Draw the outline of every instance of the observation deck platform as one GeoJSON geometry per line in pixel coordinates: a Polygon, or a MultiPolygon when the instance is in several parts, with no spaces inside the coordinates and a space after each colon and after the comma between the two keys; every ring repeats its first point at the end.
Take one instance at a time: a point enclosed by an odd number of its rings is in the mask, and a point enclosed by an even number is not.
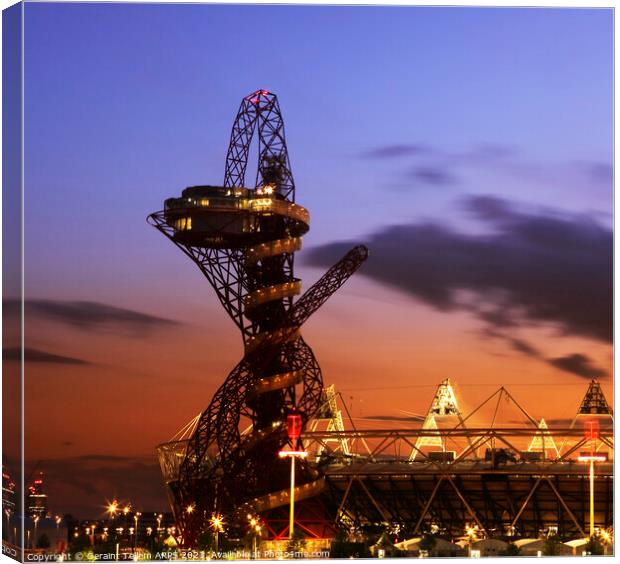
{"type": "Polygon", "coordinates": [[[186,245],[213,248],[247,248],[256,247],[250,259],[273,253],[273,249],[259,247],[263,245],[280,245],[285,251],[299,246],[299,238],[308,231],[310,219],[309,212],[303,207],[287,200],[277,193],[273,186],[267,185],[255,189],[241,188],[229,188],[217,186],[196,186],[185,188],[180,198],[170,198],[165,201],[164,210],[150,215],[150,221],[155,224],[164,225],[172,231],[171,236],[174,241],[186,245]],[[283,230],[289,234],[289,239],[281,240],[283,230]]]}

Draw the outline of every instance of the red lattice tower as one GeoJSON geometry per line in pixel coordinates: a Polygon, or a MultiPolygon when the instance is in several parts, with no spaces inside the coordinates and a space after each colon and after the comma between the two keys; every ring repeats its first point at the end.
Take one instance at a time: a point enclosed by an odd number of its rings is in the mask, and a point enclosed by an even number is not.
{"type": "MultiPolygon", "coordinates": [[[[294,276],[294,253],[301,248],[301,239],[310,227],[308,210],[295,203],[295,188],[284,135],[284,125],[276,95],[260,89],[242,100],[231,134],[223,186],[195,186],[184,189],[181,197],[167,199],[163,210],[149,216],[148,220],[196,263],[213,288],[223,306],[241,332],[246,353],[215,394],[206,410],[198,418],[188,439],[159,445],[160,461],[183,543],[191,547],[213,513],[222,513],[232,519],[251,510],[268,514],[288,504],[287,464],[276,455],[287,442],[286,415],[298,412],[304,425],[320,410],[323,385],[321,371],[312,351],[299,332],[303,323],[354,273],[368,256],[366,247],[356,246],[295,302],[294,298],[301,292],[301,281],[294,276]],[[258,169],[254,188],[244,185],[250,147],[254,135],[258,138],[258,169]],[[249,422],[250,431],[242,434],[242,427],[249,422]]],[[[324,488],[321,472],[309,463],[300,463],[296,500],[314,498],[324,488]]]]}

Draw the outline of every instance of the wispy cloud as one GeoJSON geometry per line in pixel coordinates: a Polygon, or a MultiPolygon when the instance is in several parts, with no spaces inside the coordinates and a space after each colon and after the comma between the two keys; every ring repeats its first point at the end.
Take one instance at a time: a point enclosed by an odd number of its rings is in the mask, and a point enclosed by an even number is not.
{"type": "Polygon", "coordinates": [[[463,149],[444,148],[425,143],[407,143],[387,144],[374,147],[359,153],[359,158],[390,161],[397,179],[387,185],[393,188],[404,189],[426,184],[430,186],[450,186],[465,181],[472,171],[492,171],[500,177],[509,178],[538,183],[544,183],[561,181],[580,182],[593,187],[613,187],[613,167],[611,163],[600,160],[571,160],[564,162],[545,162],[529,156],[525,152],[514,146],[491,142],[472,145],[463,149]]]}
{"type": "MultiPolygon", "coordinates": [[[[88,365],[93,363],[79,358],[55,354],[37,349],[29,348],[24,348],[24,358],[25,362],[61,364],[72,365],[88,365]]],[[[20,361],[22,357],[20,348],[18,347],[3,348],[3,359],[9,361],[20,361]]]]}
{"type": "Polygon", "coordinates": [[[514,148],[503,145],[490,143],[477,145],[462,151],[448,150],[420,143],[416,144],[389,144],[375,147],[359,154],[360,158],[395,161],[397,180],[390,185],[394,189],[414,188],[419,186],[440,187],[451,187],[460,183],[462,179],[461,168],[469,166],[489,166],[513,157],[516,152],[514,148]]]}
{"type": "Polygon", "coordinates": [[[393,159],[403,157],[408,157],[427,154],[433,150],[428,146],[421,144],[391,144],[375,147],[363,152],[359,155],[364,158],[379,159],[393,159]]]}
{"type": "Polygon", "coordinates": [[[514,337],[506,333],[488,327],[481,333],[485,337],[496,338],[504,341],[515,351],[528,357],[539,360],[559,370],[587,379],[603,379],[609,376],[608,372],[596,366],[588,356],[582,353],[572,353],[560,357],[548,358],[536,347],[523,339],[514,337]]]}
{"type": "MultiPolygon", "coordinates": [[[[116,329],[121,328],[142,334],[152,329],[169,327],[179,325],[177,321],[132,310],[92,301],[67,301],[34,299],[25,301],[25,309],[26,315],[35,315],[82,330],[116,329]]],[[[6,300],[2,303],[6,313],[16,313],[22,305],[18,300],[6,300]]]]}
{"type": "Polygon", "coordinates": [[[534,346],[527,342],[521,339],[513,338],[509,338],[509,343],[515,351],[531,357],[540,358],[541,354],[534,346]]]}
{"type": "Polygon", "coordinates": [[[491,160],[504,159],[518,155],[517,149],[511,146],[495,143],[482,143],[474,145],[464,150],[452,150],[442,148],[425,143],[396,143],[380,145],[361,152],[358,156],[362,158],[383,159],[394,159],[406,157],[422,157],[462,164],[467,163],[489,162],[491,160]]]}
{"type": "Polygon", "coordinates": [[[417,166],[412,169],[409,174],[410,178],[419,183],[423,183],[434,186],[450,186],[458,183],[458,178],[447,168],[436,165],[432,166],[429,165],[425,166],[417,166]]]}

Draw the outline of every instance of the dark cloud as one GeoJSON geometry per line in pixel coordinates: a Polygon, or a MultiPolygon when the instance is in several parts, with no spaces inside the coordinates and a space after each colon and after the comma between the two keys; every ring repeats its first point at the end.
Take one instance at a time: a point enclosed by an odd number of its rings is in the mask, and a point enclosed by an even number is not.
{"type": "MultiPolygon", "coordinates": [[[[607,342],[612,342],[613,254],[613,232],[585,215],[570,215],[547,212],[526,212],[518,210],[506,200],[489,197],[469,197],[464,206],[489,233],[482,235],[459,233],[440,223],[428,222],[387,226],[371,235],[365,243],[370,249],[369,259],[360,272],[364,276],[407,293],[440,311],[467,310],[491,327],[553,325],[563,333],[593,338],[607,342]],[[463,290],[476,297],[472,300],[463,300],[463,290]]],[[[306,258],[311,265],[328,266],[351,246],[350,242],[328,244],[311,250],[306,258]]]]}
{"type": "Polygon", "coordinates": [[[476,195],[465,198],[462,202],[462,208],[479,220],[488,224],[507,225],[516,215],[510,203],[506,200],[494,196],[480,195],[476,195]]]}
{"type": "Polygon", "coordinates": [[[546,358],[540,350],[530,343],[522,339],[513,337],[503,332],[494,330],[493,328],[487,327],[480,334],[486,338],[496,338],[504,341],[514,350],[521,354],[541,361],[558,369],[581,377],[597,379],[607,377],[608,373],[606,371],[595,366],[590,358],[581,353],[574,353],[557,358],[546,358]]]}
{"type": "Polygon", "coordinates": [[[390,159],[400,157],[422,155],[433,151],[428,146],[415,144],[393,144],[373,148],[362,153],[362,156],[367,158],[384,159],[390,159]]]}
{"type": "Polygon", "coordinates": [[[361,157],[383,159],[389,159],[401,157],[415,157],[419,156],[430,157],[448,162],[457,162],[461,164],[471,164],[502,160],[513,157],[518,156],[518,152],[515,147],[494,143],[482,143],[460,151],[447,150],[421,143],[401,143],[399,144],[388,144],[372,148],[361,153],[361,157]]]}
{"type": "Polygon", "coordinates": [[[584,354],[580,353],[573,353],[557,358],[547,358],[538,348],[524,340],[510,335],[505,332],[499,331],[492,327],[486,327],[480,332],[483,338],[499,339],[503,341],[511,348],[521,354],[540,361],[564,372],[585,378],[604,378],[609,375],[606,371],[594,365],[592,360],[584,354]]]}
{"type": "Polygon", "coordinates": [[[471,302],[470,306],[471,312],[475,311],[476,316],[490,326],[497,328],[508,328],[517,326],[517,324],[511,316],[509,311],[507,311],[502,308],[495,305],[491,307],[484,307],[476,308],[475,304],[471,302]]]}
{"type": "MultiPolygon", "coordinates": [[[[484,143],[475,147],[471,150],[461,154],[459,159],[466,161],[477,162],[479,161],[486,162],[490,160],[501,160],[517,156],[519,152],[515,147],[496,143],[484,143]]],[[[460,155],[453,155],[458,158],[460,155]]]]}
{"type": "Polygon", "coordinates": [[[590,359],[585,355],[578,353],[568,355],[547,360],[549,364],[559,369],[587,379],[599,379],[607,377],[607,372],[593,365],[590,359]]]}
{"type": "MultiPolygon", "coordinates": [[[[136,332],[143,333],[151,329],[171,326],[179,324],[179,322],[125,308],[117,307],[102,303],[87,301],[28,300],[24,303],[26,315],[38,315],[79,329],[92,330],[111,328],[124,328],[136,332]]],[[[2,303],[6,313],[16,313],[20,311],[21,305],[20,300],[6,300],[2,303]]]]}
{"type": "Polygon", "coordinates": [[[447,186],[457,184],[457,179],[447,168],[436,165],[434,166],[419,166],[414,168],[411,172],[411,177],[416,181],[435,186],[447,186]]]}
{"type": "Polygon", "coordinates": [[[509,343],[513,349],[527,356],[538,358],[541,356],[539,351],[533,346],[525,341],[521,339],[513,338],[509,338],[509,343]]]}
{"type": "MultiPolygon", "coordinates": [[[[24,348],[24,358],[26,362],[61,364],[74,365],[87,365],[91,363],[82,359],[61,355],[54,354],[41,350],[30,348],[24,348]]],[[[3,358],[6,360],[21,360],[21,350],[19,347],[3,348],[3,358]]]]}
{"type": "Polygon", "coordinates": [[[416,162],[414,167],[409,166],[398,171],[399,180],[388,185],[392,189],[407,189],[421,184],[437,187],[445,187],[454,185],[460,182],[461,176],[454,171],[463,167],[476,166],[514,166],[514,163],[510,164],[512,158],[519,153],[513,147],[492,143],[483,143],[459,151],[439,148],[423,144],[393,144],[376,147],[362,153],[361,156],[365,158],[389,160],[403,159],[407,161],[416,162]]]}

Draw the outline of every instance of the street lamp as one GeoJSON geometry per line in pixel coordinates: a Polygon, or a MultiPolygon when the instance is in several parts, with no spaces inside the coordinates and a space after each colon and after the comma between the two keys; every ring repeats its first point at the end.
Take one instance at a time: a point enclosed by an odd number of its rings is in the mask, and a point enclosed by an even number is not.
{"type": "Polygon", "coordinates": [[[157,532],[158,537],[159,537],[161,529],[161,523],[163,515],[158,513],[157,520],[158,525],[157,532]]]}
{"type": "Polygon", "coordinates": [[[134,549],[134,553],[137,549],[138,529],[138,525],[139,517],[141,516],[141,512],[137,512],[134,514],[135,530],[134,549]]]}
{"type": "Polygon", "coordinates": [[[611,534],[608,530],[604,529],[601,529],[600,533],[600,537],[603,544],[604,550],[604,555],[607,555],[608,551],[608,545],[612,543],[612,538],[611,534]]]}
{"type": "Polygon", "coordinates": [[[578,461],[583,462],[589,462],[589,471],[590,493],[590,525],[589,529],[591,538],[595,535],[594,527],[594,478],[595,474],[594,467],[595,462],[605,462],[608,456],[604,453],[596,453],[592,452],[590,453],[581,453],[578,458],[578,461]]]}
{"type": "Polygon", "coordinates": [[[214,514],[210,520],[210,524],[215,533],[215,557],[218,558],[219,533],[224,531],[223,526],[224,524],[222,515],[214,514]]]}
{"type": "Polygon", "coordinates": [[[58,541],[59,535],[59,528],[61,521],[61,517],[57,515],[56,515],[55,519],[56,527],[56,541],[58,541]]]}
{"type": "MultiPolygon", "coordinates": [[[[7,522],[7,535],[8,537],[8,532],[10,525],[10,517],[11,515],[9,510],[5,508],[4,512],[7,522]]],[[[16,540],[17,539],[13,539],[15,544],[18,544],[16,540]]]]}
{"type": "Polygon", "coordinates": [[[589,453],[580,453],[577,461],[584,462],[589,462],[590,501],[590,539],[595,535],[594,525],[594,466],[595,462],[605,462],[608,458],[606,453],[596,453],[596,440],[598,437],[598,421],[588,421],[586,424],[586,436],[590,441],[591,447],[589,453]]]}
{"type": "Polygon", "coordinates": [[[112,526],[114,526],[114,520],[117,514],[118,510],[118,500],[114,500],[108,504],[106,511],[108,513],[108,517],[111,522],[112,526]]]}
{"type": "Polygon", "coordinates": [[[290,492],[290,505],[289,528],[289,538],[293,540],[294,520],[294,502],[295,494],[294,490],[295,486],[295,462],[296,458],[305,458],[309,454],[305,451],[287,450],[283,450],[278,453],[281,458],[290,457],[291,461],[291,469],[290,492]]]}
{"type": "Polygon", "coordinates": [[[252,555],[255,560],[257,557],[257,537],[260,536],[262,529],[259,517],[248,514],[249,525],[250,527],[250,532],[252,536],[252,542],[253,548],[252,555]]]}
{"type": "Polygon", "coordinates": [[[34,517],[34,528],[33,543],[37,544],[36,543],[37,535],[37,530],[38,522],[40,517],[38,515],[34,517]]]}
{"type": "Polygon", "coordinates": [[[132,504],[128,503],[121,510],[121,512],[124,518],[123,520],[125,528],[126,527],[128,527],[128,516],[131,509],[131,505],[132,504]]]}
{"type": "Polygon", "coordinates": [[[472,545],[473,541],[475,541],[477,537],[477,528],[478,527],[467,524],[465,530],[468,540],[468,551],[470,558],[472,554],[472,545]]]}

